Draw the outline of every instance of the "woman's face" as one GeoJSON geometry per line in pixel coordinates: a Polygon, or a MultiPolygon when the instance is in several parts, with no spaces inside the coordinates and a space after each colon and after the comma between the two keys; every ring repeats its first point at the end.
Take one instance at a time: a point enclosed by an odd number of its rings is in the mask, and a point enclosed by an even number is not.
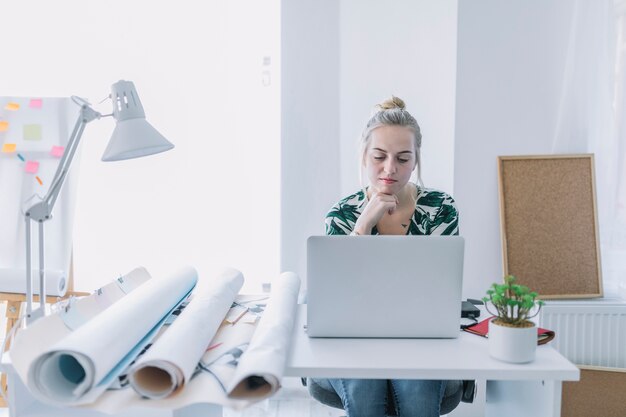
{"type": "Polygon", "coordinates": [[[363,161],[365,166],[370,184],[375,191],[386,194],[398,194],[408,182],[416,165],[416,160],[413,131],[409,127],[399,126],[390,126],[384,125],[372,131],[368,147],[363,161]]]}

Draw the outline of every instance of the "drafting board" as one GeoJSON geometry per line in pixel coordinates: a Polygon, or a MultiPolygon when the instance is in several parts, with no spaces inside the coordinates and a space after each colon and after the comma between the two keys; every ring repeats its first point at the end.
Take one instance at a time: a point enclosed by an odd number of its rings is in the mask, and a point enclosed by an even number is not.
{"type": "MultiPolygon", "coordinates": [[[[43,197],[47,191],[77,118],[80,108],[70,98],[40,98],[0,97],[0,292],[12,292],[23,293],[25,289],[25,225],[23,209],[37,201],[36,196],[43,197]]],[[[64,295],[67,286],[72,246],[72,227],[77,183],[78,163],[74,161],[53,212],[53,218],[45,223],[45,263],[48,295],[64,295]]],[[[38,225],[32,224],[32,244],[33,275],[38,277],[38,225]]],[[[38,293],[38,278],[34,282],[34,292],[38,293]]]]}

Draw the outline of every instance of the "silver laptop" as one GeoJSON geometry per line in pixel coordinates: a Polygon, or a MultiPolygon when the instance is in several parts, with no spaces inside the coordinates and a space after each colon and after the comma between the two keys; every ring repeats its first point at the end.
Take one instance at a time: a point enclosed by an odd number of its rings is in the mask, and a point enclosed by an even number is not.
{"type": "Polygon", "coordinates": [[[461,311],[464,239],[458,236],[380,236],[311,236],[307,242],[307,332],[310,337],[371,337],[400,338],[453,338],[459,335],[461,311]]]}

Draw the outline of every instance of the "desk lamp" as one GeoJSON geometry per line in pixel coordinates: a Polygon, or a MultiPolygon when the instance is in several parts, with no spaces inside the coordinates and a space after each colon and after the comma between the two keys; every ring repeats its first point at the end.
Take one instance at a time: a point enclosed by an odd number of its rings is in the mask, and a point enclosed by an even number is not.
{"type": "Polygon", "coordinates": [[[44,262],[44,223],[52,218],[52,211],[60,193],[84,130],[87,123],[100,118],[111,116],[116,120],[116,126],[101,161],[115,161],[141,157],[166,151],[175,147],[146,121],[143,108],[133,82],[121,80],[111,86],[111,98],[113,105],[113,113],[103,115],[93,109],[86,100],[76,97],[71,98],[81,107],[79,116],[46,195],[38,202],[25,210],[26,256],[26,299],[27,303],[26,322],[31,323],[45,315],[45,304],[46,296],[44,262]],[[33,290],[31,256],[31,221],[39,222],[39,262],[40,298],[39,307],[33,312],[33,290]]]}

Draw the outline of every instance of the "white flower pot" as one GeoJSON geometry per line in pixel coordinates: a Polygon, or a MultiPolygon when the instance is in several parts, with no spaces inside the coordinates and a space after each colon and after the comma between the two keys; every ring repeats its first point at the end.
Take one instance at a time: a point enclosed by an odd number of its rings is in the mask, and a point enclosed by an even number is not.
{"type": "Polygon", "coordinates": [[[489,325],[488,338],[489,352],[490,356],[503,361],[513,363],[525,363],[532,362],[535,358],[538,337],[537,334],[537,326],[523,328],[509,327],[497,324],[490,320],[489,325]]]}

